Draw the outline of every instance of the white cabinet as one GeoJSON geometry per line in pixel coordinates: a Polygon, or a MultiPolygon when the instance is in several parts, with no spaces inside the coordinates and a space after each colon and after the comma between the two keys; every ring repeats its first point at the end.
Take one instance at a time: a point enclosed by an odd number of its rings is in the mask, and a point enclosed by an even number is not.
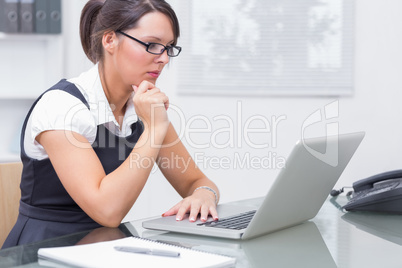
{"type": "Polygon", "coordinates": [[[10,34],[0,33],[0,99],[30,99],[35,98],[46,89],[57,82],[63,75],[63,40],[61,35],[10,34]]]}
{"type": "Polygon", "coordinates": [[[0,32],[0,121],[0,162],[8,162],[19,161],[19,140],[22,124],[27,112],[35,99],[44,91],[62,78],[64,73],[64,66],[63,35],[10,34],[0,32]]]}
{"type": "Polygon", "coordinates": [[[63,78],[75,77],[92,66],[82,50],[79,35],[79,25],[81,10],[88,0],[76,0],[72,1],[62,1],[62,34],[9,34],[0,32],[0,155],[0,162],[19,161],[19,138],[22,124],[28,110],[34,101],[40,94],[63,78]]]}

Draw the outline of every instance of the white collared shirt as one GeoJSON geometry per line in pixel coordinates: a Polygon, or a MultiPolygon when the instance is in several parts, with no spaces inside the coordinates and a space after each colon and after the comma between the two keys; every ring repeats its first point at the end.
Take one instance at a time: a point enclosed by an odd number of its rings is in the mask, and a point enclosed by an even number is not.
{"type": "Polygon", "coordinates": [[[53,90],[43,95],[34,108],[27,124],[24,140],[24,146],[26,154],[33,159],[41,160],[49,157],[43,147],[35,140],[40,133],[50,130],[66,130],[75,132],[85,137],[91,145],[95,141],[97,128],[98,125],[105,125],[115,136],[125,137],[132,134],[131,125],[138,120],[133,103],[132,98],[128,100],[122,126],[115,119],[112,108],[109,104],[102,87],[99,75],[98,64],[75,78],[69,79],[67,81],[76,85],[87,101],[90,106],[90,110],[77,98],[66,92],[59,90],[53,90]]]}

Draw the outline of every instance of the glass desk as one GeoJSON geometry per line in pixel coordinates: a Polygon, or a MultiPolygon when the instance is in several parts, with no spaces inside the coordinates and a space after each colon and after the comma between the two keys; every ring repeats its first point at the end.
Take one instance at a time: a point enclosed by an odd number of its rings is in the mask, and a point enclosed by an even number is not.
{"type": "MultiPolygon", "coordinates": [[[[316,217],[312,220],[297,226],[250,240],[240,241],[205,237],[147,230],[141,227],[142,220],[122,224],[119,228],[101,228],[22,246],[5,249],[0,251],[0,267],[41,267],[37,258],[37,250],[42,247],[66,246],[112,240],[134,235],[163,242],[210,252],[223,254],[236,257],[237,261],[236,267],[394,267],[402,267],[402,261],[402,215],[386,215],[371,213],[344,213],[338,208],[347,202],[346,197],[340,195],[337,199],[329,198],[325,203],[316,217]]],[[[261,198],[247,200],[251,206],[257,206],[261,202],[261,198]]]]}

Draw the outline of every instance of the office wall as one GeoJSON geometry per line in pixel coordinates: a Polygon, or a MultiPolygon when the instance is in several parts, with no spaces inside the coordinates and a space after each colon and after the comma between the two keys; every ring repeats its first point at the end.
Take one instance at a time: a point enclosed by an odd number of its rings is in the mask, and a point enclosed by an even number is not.
{"type": "MultiPolygon", "coordinates": [[[[296,140],[300,139],[305,121],[313,113],[334,102],[338,103],[338,117],[330,120],[324,120],[304,129],[306,134],[312,136],[325,134],[326,123],[338,123],[340,133],[359,131],[366,131],[366,137],[336,186],[350,185],[353,181],[380,172],[401,168],[400,152],[402,147],[402,107],[400,103],[402,96],[402,32],[400,31],[402,2],[398,0],[356,0],[355,91],[354,96],[340,97],[277,97],[199,96],[185,96],[178,93],[175,82],[181,77],[176,68],[180,63],[180,56],[169,65],[160,79],[158,86],[168,94],[173,108],[169,112],[172,122],[183,136],[183,141],[192,155],[197,158],[197,163],[208,176],[216,182],[220,189],[224,201],[260,196],[266,193],[279,169],[281,160],[286,158],[296,140]],[[277,128],[269,132],[244,134],[249,119],[255,118],[256,114],[265,119],[272,126],[277,118],[277,128]],[[234,137],[227,136],[228,118],[233,122],[235,131],[234,137]],[[247,158],[260,163],[241,166],[241,162],[233,163],[239,159],[248,162],[247,158]],[[211,124],[211,131],[206,130],[205,117],[211,124]],[[259,144],[268,144],[268,148],[262,149],[254,148],[259,144]],[[223,146],[231,137],[233,146],[223,146]],[[216,145],[203,148],[199,145],[208,143],[216,145]],[[194,133],[196,128],[204,128],[204,132],[194,133]],[[192,132],[183,133],[184,128],[192,132]]],[[[66,77],[74,76],[91,66],[81,51],[78,34],[78,23],[80,10],[86,1],[63,1],[64,17],[68,22],[63,25],[64,51],[64,72],[66,77]]],[[[159,172],[155,171],[151,175],[144,190],[127,219],[139,218],[162,213],[180,200],[178,196],[159,172]]],[[[12,109],[13,118],[20,118],[30,101],[15,101],[14,105],[0,100],[2,115],[12,109]]],[[[14,134],[2,125],[1,138],[4,142],[0,146],[7,146],[14,134]]],[[[254,129],[267,126],[264,121],[255,119],[248,127],[254,129]]],[[[11,119],[5,123],[12,126],[20,121],[11,119]]],[[[170,0],[173,5],[181,4],[179,0],[170,0]]]]}

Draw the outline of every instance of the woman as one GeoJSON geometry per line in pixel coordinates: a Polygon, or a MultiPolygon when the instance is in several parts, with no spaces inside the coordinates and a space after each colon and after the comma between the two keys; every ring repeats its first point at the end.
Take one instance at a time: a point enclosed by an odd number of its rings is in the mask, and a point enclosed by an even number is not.
{"type": "Polygon", "coordinates": [[[85,53],[95,66],[76,78],[61,81],[39,97],[28,114],[21,134],[21,156],[24,165],[21,186],[22,193],[18,220],[3,247],[18,245],[103,226],[117,227],[133,205],[145,185],[153,165],[140,165],[145,158],[152,163],[180,158],[191,163],[187,168],[177,165],[161,165],[160,169],[170,183],[184,199],[165,213],[164,216],[176,215],[176,220],[182,220],[187,212],[191,221],[195,221],[198,214],[203,222],[210,215],[217,220],[216,205],[219,199],[218,188],[197,167],[178,137],[166,114],[170,99],[154,84],[170,57],[178,56],[181,48],[176,46],[179,35],[179,26],[175,13],[164,0],[90,0],[81,13],[80,36],[85,53]]]}

